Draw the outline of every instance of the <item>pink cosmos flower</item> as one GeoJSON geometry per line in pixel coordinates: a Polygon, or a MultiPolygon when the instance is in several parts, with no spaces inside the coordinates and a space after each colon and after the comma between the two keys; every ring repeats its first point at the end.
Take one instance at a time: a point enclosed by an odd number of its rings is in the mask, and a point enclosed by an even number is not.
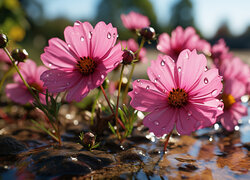
{"type": "Polygon", "coordinates": [[[122,56],[123,52],[120,44],[115,45],[117,37],[117,29],[110,24],[106,25],[104,22],[100,22],[93,28],[90,23],[77,21],[73,26],[68,26],[64,31],[65,42],[57,38],[52,38],[49,42],[49,46],[44,49],[45,52],[40,56],[45,65],[51,68],[51,69],[44,72],[41,76],[41,80],[44,81],[44,86],[47,87],[49,92],[55,93],[64,91],[68,91],[66,99],[68,101],[80,101],[88,94],[90,90],[99,86],[103,83],[108,72],[112,71],[122,60],[122,56]]]}
{"type": "MultiPolygon", "coordinates": [[[[130,38],[130,39],[126,41],[122,41],[120,42],[123,48],[125,49],[127,48],[129,50],[133,51],[135,53],[139,48],[138,44],[137,43],[134,39],[130,38]]],[[[139,61],[145,63],[147,62],[146,53],[146,48],[142,48],[139,55],[139,61]]],[[[136,54],[135,55],[136,57],[136,54]]]]}
{"type": "Polygon", "coordinates": [[[225,128],[229,131],[233,131],[235,126],[238,124],[238,120],[243,116],[246,116],[247,114],[247,108],[241,104],[241,99],[240,101],[241,96],[243,96],[246,90],[245,91],[246,86],[243,85],[243,84],[236,80],[235,80],[230,79],[226,81],[224,85],[224,91],[222,95],[222,99],[224,104],[224,113],[218,117],[218,119],[225,128]]]}
{"type": "Polygon", "coordinates": [[[214,63],[218,69],[219,65],[223,62],[222,61],[231,59],[233,56],[233,54],[229,52],[229,48],[227,47],[225,42],[224,39],[220,39],[216,44],[212,46],[211,51],[212,58],[214,62],[214,63]]]}
{"type": "Polygon", "coordinates": [[[210,54],[210,50],[211,48],[210,44],[206,41],[205,40],[201,40],[198,34],[196,34],[195,29],[192,27],[188,27],[185,29],[179,26],[171,33],[171,37],[166,33],[161,34],[159,37],[159,41],[157,47],[158,50],[168,55],[176,61],[179,55],[182,50],[187,49],[192,50],[197,49],[195,50],[201,51],[206,54],[210,54]]]}
{"type": "Polygon", "coordinates": [[[150,22],[147,16],[145,16],[139,13],[137,13],[133,11],[132,10],[129,14],[125,15],[126,14],[121,14],[121,19],[124,26],[128,29],[133,31],[139,29],[143,29],[141,28],[148,27],[150,24],[150,22]]]}
{"type": "MultiPolygon", "coordinates": [[[[37,67],[33,60],[26,60],[25,64],[24,62],[19,64],[20,72],[21,73],[23,77],[31,87],[33,87],[39,91],[45,93],[45,88],[43,88],[43,83],[40,79],[41,74],[48,69],[43,66],[41,66],[37,67]]],[[[14,78],[14,83],[8,84],[7,85],[5,90],[6,92],[7,97],[8,97],[13,101],[17,103],[23,104],[30,103],[34,100],[28,89],[24,84],[19,75],[15,73],[14,78]]],[[[39,92],[39,96],[42,103],[45,103],[45,96],[39,92]]]]}
{"type": "MultiPolygon", "coordinates": [[[[222,61],[224,62],[220,64],[219,69],[220,75],[222,75],[224,80],[225,81],[227,81],[229,79],[234,79],[238,81],[244,85],[246,87],[250,81],[250,69],[249,65],[245,64],[242,60],[237,57],[235,57],[231,59],[226,61],[222,61]]],[[[243,89],[247,90],[246,88],[243,89]]]]}
{"type": "Polygon", "coordinates": [[[11,64],[11,61],[8,56],[3,49],[0,49],[0,62],[4,62],[10,64],[11,64]]]}
{"type": "Polygon", "coordinates": [[[164,55],[159,55],[156,61],[153,61],[147,72],[150,80],[139,79],[133,82],[133,91],[128,92],[132,99],[130,105],[136,109],[142,111],[150,112],[144,119],[143,123],[152,132],[157,136],[161,136],[170,133],[175,126],[179,134],[190,134],[191,132],[204,127],[210,126],[215,123],[217,116],[223,113],[223,103],[215,98],[220,92],[222,88],[221,78],[218,74],[218,70],[216,68],[208,70],[206,66],[208,62],[203,54],[198,55],[196,51],[183,50],[180,54],[176,63],[171,57],[164,55]]]}

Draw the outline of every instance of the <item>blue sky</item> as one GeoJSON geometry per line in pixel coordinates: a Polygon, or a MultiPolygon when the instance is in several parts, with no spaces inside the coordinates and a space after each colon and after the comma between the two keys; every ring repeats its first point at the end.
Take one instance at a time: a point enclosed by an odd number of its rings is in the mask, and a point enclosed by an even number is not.
{"type": "MultiPolygon", "coordinates": [[[[213,36],[219,26],[223,22],[228,22],[231,32],[236,35],[243,33],[250,24],[250,0],[192,0],[194,6],[195,22],[198,27],[204,35],[205,37],[209,37],[213,36]]],[[[44,0],[40,2],[44,3],[43,4],[46,16],[50,18],[55,18],[61,16],[67,17],[72,20],[83,19],[92,19],[95,17],[100,0],[44,0]]],[[[172,4],[178,0],[150,0],[152,3],[156,13],[158,21],[162,24],[167,24],[169,20],[171,9],[172,4]]]]}

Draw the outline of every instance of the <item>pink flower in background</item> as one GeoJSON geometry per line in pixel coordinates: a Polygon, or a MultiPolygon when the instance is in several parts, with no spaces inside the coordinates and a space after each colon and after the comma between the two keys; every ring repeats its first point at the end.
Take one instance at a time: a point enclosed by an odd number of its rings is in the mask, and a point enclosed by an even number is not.
{"type": "Polygon", "coordinates": [[[121,19],[124,26],[125,27],[130,30],[135,30],[145,28],[143,27],[148,27],[150,25],[150,21],[149,21],[148,17],[141,14],[137,13],[133,11],[132,10],[129,14],[125,15],[126,14],[121,14],[121,19]]]}
{"type": "Polygon", "coordinates": [[[241,104],[241,99],[240,101],[241,96],[243,96],[246,90],[246,86],[243,85],[243,84],[236,80],[234,80],[230,79],[226,81],[224,85],[224,91],[222,95],[222,99],[224,104],[224,113],[218,117],[218,119],[225,128],[229,131],[233,131],[235,126],[238,124],[238,120],[243,116],[246,116],[247,114],[247,108],[241,104]]]}
{"type": "Polygon", "coordinates": [[[179,26],[171,33],[171,37],[166,33],[161,34],[159,37],[159,41],[157,47],[158,50],[168,55],[176,61],[179,55],[182,50],[187,49],[192,50],[197,49],[195,50],[201,51],[206,54],[210,54],[210,50],[211,48],[210,44],[206,41],[205,40],[201,40],[198,34],[196,34],[195,29],[192,27],[188,27],[185,29],[179,26]]]}
{"type": "MultiPolygon", "coordinates": [[[[45,93],[45,88],[43,88],[43,83],[40,79],[41,74],[48,69],[43,66],[41,66],[37,67],[35,63],[31,60],[26,60],[25,64],[24,62],[19,64],[20,72],[24,78],[31,87],[33,87],[39,91],[45,93]]],[[[8,97],[13,101],[17,103],[24,104],[33,102],[33,98],[27,87],[26,87],[18,74],[14,74],[14,83],[8,84],[7,85],[5,90],[6,92],[7,97],[8,97]]],[[[45,103],[45,96],[39,92],[39,96],[42,103],[45,103]]]]}
{"type": "Polygon", "coordinates": [[[0,49],[0,62],[4,62],[8,64],[11,64],[11,61],[8,56],[3,49],[0,49]]]}
{"type": "Polygon", "coordinates": [[[246,88],[247,86],[250,82],[250,69],[249,65],[244,63],[242,60],[237,57],[235,57],[229,60],[225,61],[224,60],[222,64],[220,64],[219,69],[220,75],[222,75],[225,82],[226,81],[229,79],[234,79],[238,81],[244,85],[246,87],[243,89],[247,90],[246,88]]]}
{"type": "Polygon", "coordinates": [[[207,61],[204,55],[198,55],[196,51],[183,50],[180,54],[176,63],[171,57],[164,55],[159,55],[156,61],[153,61],[147,72],[150,80],[145,80],[139,79],[133,82],[133,91],[128,92],[132,99],[131,102],[131,106],[138,110],[143,111],[150,112],[144,119],[143,123],[152,132],[157,136],[161,136],[170,132],[175,127],[179,134],[190,134],[192,131],[209,126],[215,123],[218,116],[223,113],[223,103],[215,98],[220,92],[222,88],[221,78],[218,74],[218,69],[206,69],[207,61]]]}
{"type": "Polygon", "coordinates": [[[228,60],[232,58],[233,56],[233,54],[229,52],[229,48],[227,47],[225,42],[224,39],[220,39],[216,44],[212,46],[211,51],[211,55],[215,65],[216,65],[217,69],[221,63],[225,60],[228,60]]]}
{"type": "Polygon", "coordinates": [[[64,32],[65,42],[57,38],[52,38],[49,42],[49,46],[44,49],[45,52],[41,55],[42,62],[51,69],[42,74],[41,78],[44,82],[44,86],[47,87],[49,92],[55,93],[64,91],[68,91],[66,99],[68,101],[80,101],[88,94],[90,90],[100,86],[103,82],[108,72],[112,71],[122,60],[122,56],[123,52],[120,44],[115,45],[117,37],[117,29],[110,24],[106,25],[104,22],[100,22],[93,28],[90,23],[86,22],[82,23],[78,21],[72,26],[67,26],[64,32]]]}
{"type": "MultiPolygon", "coordinates": [[[[130,38],[132,39],[130,39],[126,41],[122,41],[120,42],[122,46],[122,48],[126,49],[127,48],[129,50],[133,51],[135,53],[139,48],[138,44],[137,43],[134,39],[130,38]]],[[[146,53],[146,48],[142,48],[139,55],[139,61],[145,63],[147,62],[146,53]]],[[[135,55],[136,57],[136,54],[135,55]]]]}

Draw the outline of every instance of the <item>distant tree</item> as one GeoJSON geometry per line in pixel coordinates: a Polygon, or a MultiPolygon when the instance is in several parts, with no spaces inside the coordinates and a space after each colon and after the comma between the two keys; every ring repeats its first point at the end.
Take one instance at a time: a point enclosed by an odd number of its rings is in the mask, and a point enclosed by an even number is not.
{"type": "Polygon", "coordinates": [[[174,30],[177,26],[181,26],[185,28],[189,26],[191,26],[195,27],[194,21],[193,10],[193,6],[191,1],[189,0],[180,0],[172,6],[172,11],[170,19],[169,24],[170,29],[174,30]]]}

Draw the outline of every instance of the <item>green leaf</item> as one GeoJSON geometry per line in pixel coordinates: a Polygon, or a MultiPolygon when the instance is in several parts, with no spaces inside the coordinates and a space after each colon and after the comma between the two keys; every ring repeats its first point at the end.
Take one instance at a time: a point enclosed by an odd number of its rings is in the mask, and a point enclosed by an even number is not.
{"type": "Polygon", "coordinates": [[[124,124],[126,125],[126,121],[124,113],[119,107],[118,110],[120,116],[123,123],[124,124]]]}
{"type": "Polygon", "coordinates": [[[114,127],[112,126],[110,122],[108,122],[108,124],[112,132],[112,133],[116,135],[116,133],[114,127]]]}

